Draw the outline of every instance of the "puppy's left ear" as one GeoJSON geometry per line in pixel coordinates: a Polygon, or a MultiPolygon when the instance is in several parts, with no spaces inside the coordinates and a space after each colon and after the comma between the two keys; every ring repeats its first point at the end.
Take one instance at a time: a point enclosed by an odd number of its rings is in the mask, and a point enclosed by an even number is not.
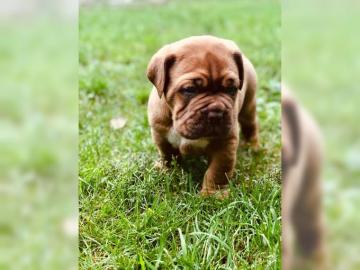
{"type": "Polygon", "coordinates": [[[147,70],[147,76],[148,78],[156,88],[158,92],[159,97],[166,94],[167,89],[170,79],[169,72],[171,67],[175,61],[175,55],[168,53],[163,47],[152,57],[148,65],[147,70]]]}
{"type": "Polygon", "coordinates": [[[241,90],[244,82],[244,68],[242,56],[240,52],[236,52],[233,54],[235,62],[237,66],[239,77],[240,83],[239,90],[241,90]]]}

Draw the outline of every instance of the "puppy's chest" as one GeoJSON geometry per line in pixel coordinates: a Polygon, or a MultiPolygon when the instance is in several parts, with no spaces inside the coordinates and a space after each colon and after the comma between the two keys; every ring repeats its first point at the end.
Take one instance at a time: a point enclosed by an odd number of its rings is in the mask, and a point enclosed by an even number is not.
{"type": "Polygon", "coordinates": [[[189,153],[201,151],[206,149],[206,148],[209,144],[209,140],[204,138],[202,138],[194,140],[187,139],[183,137],[173,128],[171,128],[167,134],[167,139],[170,144],[175,148],[178,148],[182,154],[189,154],[189,153]]]}

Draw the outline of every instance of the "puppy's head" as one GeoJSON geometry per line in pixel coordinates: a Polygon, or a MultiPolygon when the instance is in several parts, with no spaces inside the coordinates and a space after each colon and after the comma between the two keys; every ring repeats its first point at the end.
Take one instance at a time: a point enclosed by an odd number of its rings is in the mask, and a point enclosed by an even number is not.
{"type": "Polygon", "coordinates": [[[148,66],[147,75],[156,88],[160,97],[165,99],[172,113],[173,124],[177,132],[182,136],[189,139],[195,139],[203,137],[219,137],[228,135],[231,130],[236,119],[234,108],[236,98],[244,80],[244,71],[241,53],[236,45],[231,41],[209,36],[198,36],[181,40],[163,47],[152,57],[148,66]]]}

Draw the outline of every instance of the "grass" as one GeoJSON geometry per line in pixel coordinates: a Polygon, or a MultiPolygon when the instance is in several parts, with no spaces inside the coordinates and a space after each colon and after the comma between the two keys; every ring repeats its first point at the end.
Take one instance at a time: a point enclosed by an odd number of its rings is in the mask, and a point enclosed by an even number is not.
{"type": "Polygon", "coordinates": [[[79,149],[80,155],[79,176],[80,238],[80,269],[280,269],[280,232],[281,228],[280,205],[280,68],[280,7],[277,1],[258,3],[247,1],[176,1],[164,5],[152,6],[144,5],[130,6],[113,9],[106,7],[82,8],[80,14],[80,39],[79,56],[80,66],[79,149]],[[192,35],[207,33],[235,40],[254,64],[259,76],[258,111],[261,128],[261,150],[256,153],[246,148],[239,149],[235,176],[232,180],[230,197],[224,201],[198,197],[199,188],[206,165],[204,160],[188,160],[184,168],[177,166],[165,173],[152,168],[158,156],[151,139],[146,113],[146,105],[151,86],[145,75],[146,66],[152,54],[164,44],[192,35]],[[120,116],[128,120],[124,128],[114,130],[109,126],[110,119],[120,116]]]}

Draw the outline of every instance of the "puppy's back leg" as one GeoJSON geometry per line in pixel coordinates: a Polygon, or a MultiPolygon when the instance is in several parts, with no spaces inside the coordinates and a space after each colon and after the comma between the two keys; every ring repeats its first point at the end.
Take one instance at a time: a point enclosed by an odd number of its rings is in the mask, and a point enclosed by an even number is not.
{"type": "Polygon", "coordinates": [[[250,76],[250,77],[247,83],[247,87],[245,97],[242,108],[241,108],[238,119],[241,127],[241,131],[245,141],[255,147],[258,147],[258,123],[256,113],[256,95],[255,97],[256,89],[256,80],[255,76],[250,76]]]}

